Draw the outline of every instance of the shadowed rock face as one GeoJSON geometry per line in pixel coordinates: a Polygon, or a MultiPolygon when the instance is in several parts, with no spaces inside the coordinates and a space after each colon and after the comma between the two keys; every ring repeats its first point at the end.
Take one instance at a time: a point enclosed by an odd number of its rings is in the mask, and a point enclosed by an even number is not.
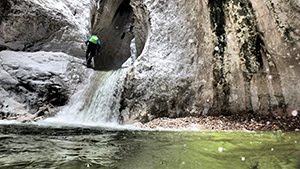
{"type": "Polygon", "coordinates": [[[216,1],[212,0],[198,1],[179,1],[166,3],[159,0],[151,1],[145,0],[145,8],[149,13],[151,32],[144,50],[135,67],[128,73],[122,98],[121,109],[125,121],[137,120],[146,121],[159,117],[178,117],[190,115],[225,115],[245,113],[253,113],[263,115],[290,115],[291,111],[300,109],[300,77],[300,54],[299,41],[300,15],[299,1],[278,1],[268,0],[263,2],[258,0],[224,0],[216,1]]]}
{"type": "Polygon", "coordinates": [[[135,43],[137,50],[137,57],[141,54],[144,48],[148,34],[148,20],[144,5],[141,1],[119,0],[103,0],[96,5],[92,11],[92,33],[97,34],[100,38],[102,42],[101,49],[99,52],[97,57],[95,57],[95,69],[115,69],[120,68],[123,63],[131,56],[130,47],[131,40],[135,37],[135,43]]]}
{"type": "Polygon", "coordinates": [[[105,0],[98,3],[99,8],[95,9],[92,20],[92,32],[98,35],[102,41],[101,49],[96,58],[95,56],[95,65],[96,69],[113,69],[118,68],[131,56],[130,49],[130,43],[134,36],[133,33],[134,21],[133,14],[133,10],[130,4],[130,0],[105,0]]]}

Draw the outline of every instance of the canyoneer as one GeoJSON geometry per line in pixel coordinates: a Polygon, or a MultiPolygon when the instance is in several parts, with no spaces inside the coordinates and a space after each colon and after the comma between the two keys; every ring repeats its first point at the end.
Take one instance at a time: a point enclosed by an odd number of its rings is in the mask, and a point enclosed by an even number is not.
{"type": "Polygon", "coordinates": [[[92,59],[94,58],[97,53],[98,55],[98,52],[100,48],[100,43],[101,45],[100,39],[96,36],[98,35],[92,35],[91,37],[87,39],[85,43],[87,47],[86,53],[86,57],[87,67],[90,68],[92,67],[91,64],[92,59]]]}

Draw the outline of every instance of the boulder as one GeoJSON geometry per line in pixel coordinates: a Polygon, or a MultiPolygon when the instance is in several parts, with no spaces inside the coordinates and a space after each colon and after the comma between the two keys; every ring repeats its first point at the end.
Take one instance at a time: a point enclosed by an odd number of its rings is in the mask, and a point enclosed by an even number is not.
{"type": "Polygon", "coordinates": [[[16,0],[2,0],[0,3],[0,51],[7,49],[18,51],[41,51],[39,50],[47,51],[64,52],[79,57],[84,57],[84,49],[82,44],[86,39],[89,32],[91,1],[79,1],[77,2],[69,0],[44,1],[40,0],[26,0],[22,1],[16,0]]]}
{"type": "Polygon", "coordinates": [[[26,121],[30,118],[38,117],[46,115],[49,116],[58,111],[57,107],[64,106],[68,101],[70,96],[78,87],[80,85],[88,79],[90,71],[83,65],[84,61],[63,53],[51,52],[35,52],[37,53],[24,52],[2,51],[0,54],[0,60],[1,64],[0,69],[1,74],[0,79],[1,86],[0,87],[0,112],[2,112],[2,116],[11,117],[15,117],[18,119],[26,119],[20,121],[26,121]],[[19,116],[25,116],[23,117],[17,117],[19,116]]]}

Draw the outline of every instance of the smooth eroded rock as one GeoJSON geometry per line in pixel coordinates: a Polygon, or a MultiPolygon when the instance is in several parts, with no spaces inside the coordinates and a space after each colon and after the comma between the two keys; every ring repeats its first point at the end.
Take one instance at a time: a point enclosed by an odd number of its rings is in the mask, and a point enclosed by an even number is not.
{"type": "MultiPolygon", "coordinates": [[[[68,101],[71,94],[73,94],[77,87],[87,79],[89,72],[83,64],[85,62],[63,53],[47,52],[42,52],[30,53],[24,52],[2,51],[0,54],[0,60],[1,64],[0,69],[1,74],[0,79],[1,85],[0,89],[1,93],[0,104],[0,111],[8,116],[10,114],[36,114],[32,117],[36,117],[56,112],[55,108],[65,105],[68,101]],[[54,111],[50,111],[53,107],[54,111]],[[47,113],[43,111],[47,109],[47,113]]],[[[33,116],[26,115],[26,119],[33,116]]],[[[21,119],[24,117],[20,117],[17,119],[21,119]]]]}

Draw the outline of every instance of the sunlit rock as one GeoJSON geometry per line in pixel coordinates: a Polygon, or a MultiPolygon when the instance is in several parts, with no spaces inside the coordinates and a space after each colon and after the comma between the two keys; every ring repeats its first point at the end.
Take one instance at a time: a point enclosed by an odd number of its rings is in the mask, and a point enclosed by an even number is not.
{"type": "Polygon", "coordinates": [[[88,72],[83,65],[83,61],[75,58],[63,53],[47,52],[28,53],[22,52],[2,51],[0,54],[0,73],[1,71],[0,80],[1,84],[0,89],[0,113],[3,117],[2,118],[6,119],[11,117],[23,122],[32,120],[36,117],[45,116],[53,116],[57,112],[56,108],[65,105],[68,101],[70,96],[78,86],[88,79],[88,72]]]}
{"type": "Polygon", "coordinates": [[[15,0],[1,0],[0,5],[0,51],[4,49],[8,49],[20,51],[37,51],[41,50],[54,51],[59,51],[82,57],[84,56],[84,51],[81,45],[86,39],[89,32],[90,12],[92,4],[90,0],[85,1],[59,0],[54,1],[52,0],[47,1],[37,0],[25,0],[21,1],[15,0]]]}

